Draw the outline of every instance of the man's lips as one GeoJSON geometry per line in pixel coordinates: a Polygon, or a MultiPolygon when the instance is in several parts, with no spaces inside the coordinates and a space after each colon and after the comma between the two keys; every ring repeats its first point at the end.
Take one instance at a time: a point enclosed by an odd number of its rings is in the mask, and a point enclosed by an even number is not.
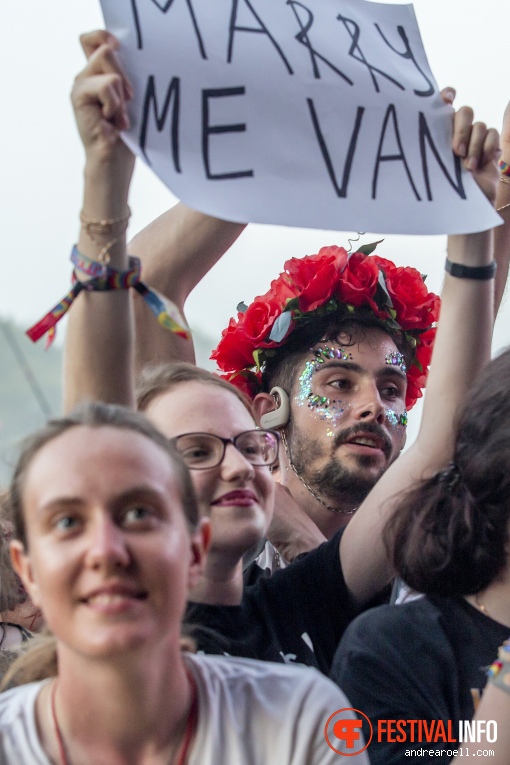
{"type": "Polygon", "coordinates": [[[248,507],[258,502],[257,496],[251,490],[234,490],[224,494],[212,502],[211,505],[216,506],[235,506],[248,507]]]}
{"type": "Polygon", "coordinates": [[[391,444],[387,438],[381,434],[373,432],[369,429],[364,430],[360,430],[356,432],[346,433],[345,436],[338,439],[337,446],[347,445],[354,451],[361,454],[370,455],[382,454],[388,458],[391,453],[391,444]]]}
{"type": "Polygon", "coordinates": [[[344,443],[354,445],[359,445],[384,451],[386,445],[384,440],[378,437],[368,433],[366,434],[363,433],[354,435],[347,439],[344,443]]]}

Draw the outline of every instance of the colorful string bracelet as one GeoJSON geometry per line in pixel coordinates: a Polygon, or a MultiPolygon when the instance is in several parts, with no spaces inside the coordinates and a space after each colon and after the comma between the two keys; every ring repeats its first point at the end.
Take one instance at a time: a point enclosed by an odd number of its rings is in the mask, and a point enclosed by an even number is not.
{"type": "Polygon", "coordinates": [[[510,184],[510,164],[506,163],[504,160],[500,159],[498,163],[500,172],[500,181],[506,184],[510,184]]]}
{"type": "Polygon", "coordinates": [[[35,342],[48,332],[46,347],[50,346],[56,336],[56,325],[67,312],[74,301],[81,291],[107,291],[128,289],[132,287],[140,294],[160,324],[175,334],[186,339],[190,339],[190,331],[177,306],[155,290],[147,286],[141,279],[141,268],[140,259],[133,257],[129,257],[129,270],[121,272],[106,265],[85,256],[74,246],[71,255],[71,260],[74,266],[72,277],[72,287],[59,303],[52,308],[40,321],[28,329],[26,333],[31,340],[35,342]],[[91,277],[85,281],[79,281],[76,276],[76,271],[91,277]]]}
{"type": "Polygon", "coordinates": [[[487,672],[488,681],[493,685],[497,686],[505,692],[510,694],[510,638],[502,644],[498,650],[498,657],[488,669],[487,672]]]}

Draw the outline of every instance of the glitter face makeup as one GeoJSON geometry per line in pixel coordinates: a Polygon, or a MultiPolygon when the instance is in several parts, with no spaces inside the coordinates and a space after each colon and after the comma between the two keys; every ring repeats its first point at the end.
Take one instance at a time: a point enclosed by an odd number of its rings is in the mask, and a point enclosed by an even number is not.
{"type": "Polygon", "coordinates": [[[403,354],[397,351],[391,353],[386,355],[385,360],[387,365],[393,366],[397,366],[406,374],[407,368],[403,354]]]}
{"type": "Polygon", "coordinates": [[[341,400],[315,395],[312,390],[312,378],[325,362],[331,359],[348,360],[353,356],[342,349],[338,348],[334,349],[327,346],[310,350],[314,358],[306,362],[305,367],[299,378],[299,389],[295,401],[298,406],[306,406],[320,419],[328,422],[327,437],[334,437],[333,429],[337,427],[338,421],[344,413],[346,406],[341,400]]]}
{"type": "MultiPolygon", "coordinates": [[[[407,369],[404,356],[401,352],[395,351],[394,352],[387,354],[385,358],[386,364],[390,366],[396,366],[400,368],[403,373],[406,373],[407,369]]],[[[387,408],[385,411],[386,417],[390,425],[395,426],[400,425],[406,428],[408,421],[407,410],[398,416],[395,411],[387,408]]]]}
{"type": "Polygon", "coordinates": [[[408,416],[406,411],[399,415],[395,411],[391,409],[385,408],[385,414],[388,421],[390,425],[394,426],[400,425],[406,428],[408,421],[408,416]]]}

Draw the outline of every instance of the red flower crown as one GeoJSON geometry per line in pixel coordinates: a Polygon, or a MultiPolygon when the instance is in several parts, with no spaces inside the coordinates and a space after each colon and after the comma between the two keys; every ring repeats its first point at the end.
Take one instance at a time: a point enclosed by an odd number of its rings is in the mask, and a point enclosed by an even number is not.
{"type": "Polygon", "coordinates": [[[249,307],[239,305],[237,320],[231,319],[211,357],[225,374],[221,375],[253,398],[262,388],[262,370],[267,359],[274,355],[274,349],[282,346],[303,322],[336,311],[356,319],[357,310],[368,306],[389,334],[402,333],[415,352],[413,362],[407,367],[407,381],[406,406],[409,410],[422,395],[422,389],[425,385],[436,330],[433,325],[438,320],[441,298],[427,290],[422,276],[416,269],[409,267],[398,267],[390,261],[371,254],[379,242],[362,247],[350,256],[344,248],[335,246],[324,247],[317,254],[288,260],[284,265],[284,269],[265,295],[255,298],[249,307]]]}

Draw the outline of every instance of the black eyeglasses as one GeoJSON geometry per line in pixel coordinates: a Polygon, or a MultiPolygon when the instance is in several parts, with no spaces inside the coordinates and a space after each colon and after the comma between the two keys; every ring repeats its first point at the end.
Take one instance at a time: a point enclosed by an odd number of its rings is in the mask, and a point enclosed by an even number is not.
{"type": "Polygon", "coordinates": [[[186,465],[193,470],[202,470],[212,468],[220,465],[224,458],[227,444],[232,444],[252,466],[272,466],[277,459],[279,441],[277,432],[257,429],[243,432],[230,439],[207,433],[191,433],[180,435],[172,440],[186,465]]]}

